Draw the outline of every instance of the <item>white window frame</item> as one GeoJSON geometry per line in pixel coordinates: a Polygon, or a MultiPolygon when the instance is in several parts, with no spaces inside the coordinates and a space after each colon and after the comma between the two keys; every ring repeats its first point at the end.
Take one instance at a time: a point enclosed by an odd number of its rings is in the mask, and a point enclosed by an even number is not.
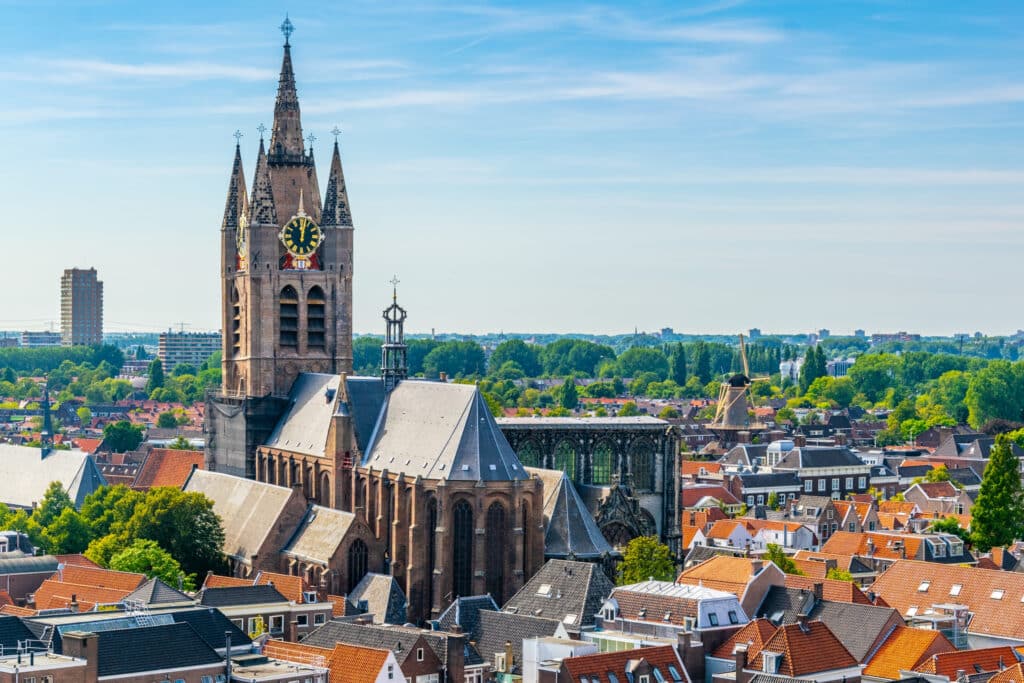
{"type": "Polygon", "coordinates": [[[861,476],[859,477],[858,478],[858,488],[861,489],[865,489],[867,486],[866,476],[861,476]]]}
{"type": "Polygon", "coordinates": [[[845,484],[846,489],[849,490],[853,490],[854,486],[854,479],[851,475],[851,477],[846,477],[845,484]]]}
{"type": "Polygon", "coordinates": [[[839,491],[840,489],[840,478],[836,477],[832,479],[831,484],[833,492],[834,491],[839,491]]]}
{"type": "Polygon", "coordinates": [[[425,657],[424,648],[420,647],[422,648],[417,648],[416,655],[416,662],[423,662],[425,657]]]}
{"type": "Polygon", "coordinates": [[[805,493],[812,493],[814,484],[813,480],[807,478],[804,482],[804,489],[805,493]]]}
{"type": "Polygon", "coordinates": [[[326,623],[326,613],[315,613],[314,616],[314,625],[317,626],[322,625],[326,623]]]}
{"type": "Polygon", "coordinates": [[[309,624],[308,614],[297,614],[296,617],[297,625],[300,627],[307,627],[309,624]]]}
{"type": "Polygon", "coordinates": [[[819,492],[823,492],[827,490],[826,487],[827,482],[826,479],[819,479],[818,482],[818,488],[819,492]]]}

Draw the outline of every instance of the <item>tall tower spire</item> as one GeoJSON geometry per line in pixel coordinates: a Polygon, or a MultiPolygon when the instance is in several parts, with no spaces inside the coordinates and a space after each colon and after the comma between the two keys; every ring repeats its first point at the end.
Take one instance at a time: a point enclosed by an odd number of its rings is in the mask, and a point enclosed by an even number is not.
{"type": "Polygon", "coordinates": [[[263,139],[261,137],[252,193],[252,202],[250,212],[250,220],[251,224],[272,225],[277,225],[277,216],[272,188],[272,184],[267,155],[265,151],[263,139]]]}
{"type": "Polygon", "coordinates": [[[407,352],[407,347],[404,341],[404,322],[407,316],[405,309],[397,305],[397,288],[398,280],[395,276],[391,281],[393,288],[393,304],[382,312],[386,325],[386,332],[382,350],[381,375],[383,379],[386,392],[391,392],[398,383],[407,377],[408,373],[407,352]]]}
{"type": "MultiPolygon", "coordinates": [[[[237,228],[241,217],[246,215],[248,210],[248,200],[240,149],[240,143],[236,142],[235,154],[228,191],[222,226],[223,230],[237,228]]],[[[240,137],[241,133],[236,133],[236,138],[240,137]]]]}
{"type": "Polygon", "coordinates": [[[336,227],[352,227],[353,224],[341,161],[337,137],[335,140],[328,184],[326,189],[322,220],[322,225],[336,227]]]}
{"type": "Polygon", "coordinates": [[[284,52],[275,107],[274,119],[270,144],[270,154],[274,162],[283,161],[299,162],[304,160],[305,153],[300,111],[290,49],[290,35],[295,29],[287,17],[281,27],[282,32],[285,36],[284,52]]]}

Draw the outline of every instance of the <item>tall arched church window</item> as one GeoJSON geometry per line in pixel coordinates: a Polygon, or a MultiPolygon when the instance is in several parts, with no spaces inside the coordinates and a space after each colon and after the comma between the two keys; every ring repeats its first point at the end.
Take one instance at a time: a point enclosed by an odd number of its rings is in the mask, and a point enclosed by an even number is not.
{"type": "Polygon", "coordinates": [[[517,454],[522,464],[528,467],[543,467],[542,456],[540,450],[533,441],[529,440],[522,442],[517,454]]]}
{"type": "Polygon", "coordinates": [[[604,441],[595,447],[592,457],[592,465],[591,476],[592,484],[599,485],[606,485],[611,483],[611,479],[613,468],[614,455],[611,446],[608,442],[604,441]]]}
{"type": "Polygon", "coordinates": [[[629,462],[632,475],[633,486],[638,490],[653,490],[655,481],[654,452],[649,444],[642,442],[633,446],[630,450],[629,462]]]}
{"type": "Polygon", "coordinates": [[[293,286],[289,285],[282,289],[279,301],[279,338],[281,346],[296,347],[298,340],[298,295],[293,286]]]}
{"type": "Polygon", "coordinates": [[[452,545],[453,587],[454,597],[464,597],[472,595],[473,551],[474,542],[473,513],[471,506],[464,500],[460,500],[453,508],[454,523],[452,545]]]}
{"type": "Polygon", "coordinates": [[[564,471],[569,479],[575,480],[576,453],[571,443],[567,441],[562,441],[557,444],[554,455],[554,469],[564,471]]]}
{"type": "Polygon", "coordinates": [[[326,302],[323,290],[315,285],[308,293],[306,302],[307,322],[307,344],[309,348],[325,348],[325,308],[326,302]]]}
{"type": "Polygon", "coordinates": [[[504,603],[504,596],[506,556],[511,550],[508,543],[507,525],[505,510],[501,503],[495,502],[488,507],[486,521],[486,590],[499,606],[504,603]]]}
{"type": "Polygon", "coordinates": [[[347,555],[348,573],[348,592],[352,591],[363,577],[368,573],[368,549],[365,543],[360,539],[356,539],[349,547],[347,555]]]}

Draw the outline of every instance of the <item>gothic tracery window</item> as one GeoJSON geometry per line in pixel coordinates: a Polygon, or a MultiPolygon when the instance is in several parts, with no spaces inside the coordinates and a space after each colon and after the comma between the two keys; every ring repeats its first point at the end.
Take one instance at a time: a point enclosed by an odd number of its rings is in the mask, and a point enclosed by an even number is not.
{"type": "Polygon", "coordinates": [[[554,469],[564,471],[569,479],[575,480],[575,476],[576,454],[572,444],[568,441],[563,440],[557,444],[554,455],[554,469]]]}
{"type": "Polygon", "coordinates": [[[368,549],[365,543],[360,539],[356,539],[350,546],[347,553],[348,575],[348,592],[352,591],[363,577],[368,573],[368,549]]]}
{"type": "Polygon", "coordinates": [[[472,595],[473,553],[474,540],[473,513],[471,506],[466,500],[461,500],[453,507],[453,515],[454,519],[452,544],[453,562],[453,591],[455,597],[463,597],[472,595]]]}
{"type": "Polygon", "coordinates": [[[540,450],[532,440],[525,440],[519,447],[517,454],[521,463],[525,466],[530,467],[543,467],[543,460],[540,450]]]}
{"type": "Polygon", "coordinates": [[[512,549],[508,546],[506,516],[505,509],[501,503],[495,502],[488,507],[486,521],[486,590],[499,605],[504,604],[504,594],[506,557],[512,549]]]}
{"type": "Polygon", "coordinates": [[[653,450],[649,443],[641,442],[630,447],[629,462],[633,485],[638,490],[653,490],[655,482],[655,458],[653,450]]]}
{"type": "Polygon", "coordinates": [[[613,470],[614,454],[610,444],[606,441],[602,441],[595,448],[592,456],[591,475],[591,483],[597,485],[606,485],[611,483],[611,478],[613,470]]]}

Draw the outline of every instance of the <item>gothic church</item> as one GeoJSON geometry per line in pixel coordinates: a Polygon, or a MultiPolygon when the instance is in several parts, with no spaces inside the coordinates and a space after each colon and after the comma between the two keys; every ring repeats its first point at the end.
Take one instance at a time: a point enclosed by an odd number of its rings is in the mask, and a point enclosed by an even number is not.
{"type": "Polygon", "coordinates": [[[544,560],[543,482],[526,472],[474,386],[405,379],[404,312],[395,299],[385,313],[387,336],[382,351],[382,377],[352,377],[352,314],[353,224],[337,140],[334,145],[328,181],[321,201],[311,137],[306,147],[291,56],[291,24],[286,19],[284,51],[269,147],[261,137],[252,188],[247,192],[240,150],[237,144],[221,230],[223,333],[223,389],[208,400],[206,414],[207,466],[211,470],[301,490],[307,500],[354,514],[373,531],[374,541],[349,540],[339,567],[323,567],[296,557],[287,569],[330,592],[349,591],[368,570],[393,574],[407,593],[411,621],[435,618],[456,597],[490,592],[499,605],[523,585],[544,560]]]}

